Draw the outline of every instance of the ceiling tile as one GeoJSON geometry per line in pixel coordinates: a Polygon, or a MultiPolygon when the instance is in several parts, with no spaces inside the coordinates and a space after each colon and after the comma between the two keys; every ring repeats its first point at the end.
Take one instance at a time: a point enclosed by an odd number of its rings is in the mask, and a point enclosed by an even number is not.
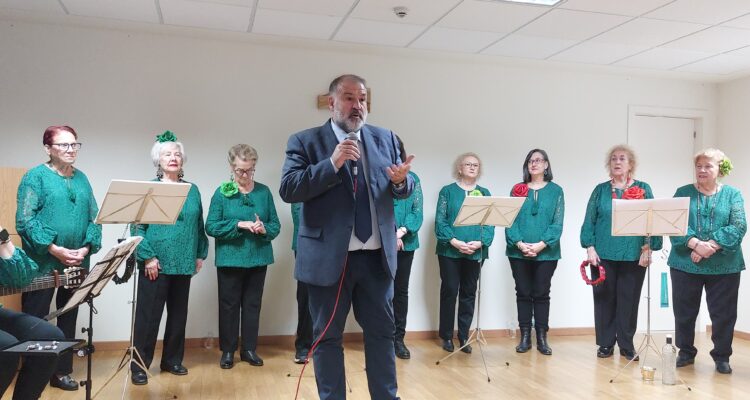
{"type": "Polygon", "coordinates": [[[255,7],[257,0],[194,0],[201,2],[221,4],[226,5],[230,5],[248,7],[255,7]]]}
{"type": "Polygon", "coordinates": [[[532,6],[507,3],[470,0],[466,0],[438,22],[436,26],[466,30],[506,33],[512,32],[537,17],[549,11],[549,7],[532,6]]]}
{"type": "Polygon", "coordinates": [[[555,9],[519,30],[518,34],[577,41],[584,40],[610,29],[631,19],[630,17],[578,11],[562,10],[555,9]]]}
{"type": "Polygon", "coordinates": [[[75,15],[91,17],[109,18],[145,22],[160,23],[154,1],[150,0],[64,0],[63,2],[70,14],[75,15]]]}
{"type": "Polygon", "coordinates": [[[718,27],[710,28],[685,37],[662,46],[668,48],[713,53],[719,53],[733,50],[750,45],[750,30],[724,27],[718,27]]]}
{"type": "Polygon", "coordinates": [[[350,17],[378,21],[413,24],[416,25],[430,25],[434,23],[457,4],[462,0],[360,0],[350,17]],[[392,9],[397,6],[403,6],[409,9],[408,15],[403,18],[398,18],[392,9]]]}
{"type": "Polygon", "coordinates": [[[665,70],[670,69],[692,62],[711,56],[713,54],[694,51],[671,49],[660,47],[643,52],[613,64],[619,66],[623,66],[645,68],[665,70]]]}
{"type": "Polygon", "coordinates": [[[656,9],[664,5],[669,3],[674,0],[567,0],[557,8],[565,9],[606,13],[629,16],[637,16],[656,9]]]}
{"type": "Polygon", "coordinates": [[[551,60],[595,64],[610,64],[616,61],[632,55],[649,48],[648,46],[640,46],[610,43],[604,43],[593,41],[587,41],[573,47],[549,58],[551,60]]]}
{"type": "Polygon", "coordinates": [[[638,18],[604,33],[598,36],[594,40],[598,42],[634,45],[641,45],[651,47],[657,46],[693,33],[708,27],[708,25],[695,24],[691,23],[660,20],[642,18],[638,18]]]}
{"type": "Polygon", "coordinates": [[[8,8],[32,11],[64,14],[64,11],[57,0],[0,0],[0,8],[8,8]]]}
{"type": "Polygon", "coordinates": [[[426,26],[364,20],[356,18],[347,18],[347,19],[336,34],[333,40],[348,42],[352,42],[393,46],[405,46],[421,33],[425,30],[426,26]]]}
{"type": "Polygon", "coordinates": [[[750,12],[750,1],[746,0],[678,0],[644,16],[652,18],[708,24],[717,24],[750,12]]]}
{"type": "Polygon", "coordinates": [[[341,21],[341,17],[321,15],[296,13],[265,9],[258,9],[255,15],[252,31],[253,33],[312,38],[317,39],[328,39],[341,21]]]}
{"type": "Polygon", "coordinates": [[[161,0],[160,3],[165,24],[225,30],[240,31],[246,31],[249,24],[252,9],[248,7],[235,6],[191,0],[161,0]]]}
{"type": "Polygon", "coordinates": [[[462,30],[436,27],[432,27],[409,47],[425,49],[455,51],[475,53],[502,37],[501,33],[462,30]]]}
{"type": "Polygon", "coordinates": [[[750,29],[750,15],[747,15],[740,17],[727,22],[721,25],[724,26],[733,27],[737,28],[750,29]]]}
{"type": "Polygon", "coordinates": [[[258,8],[271,9],[283,11],[336,16],[345,16],[350,10],[355,0],[258,0],[258,8]]]}
{"type": "Polygon", "coordinates": [[[577,41],[529,36],[518,34],[511,34],[499,42],[494,44],[482,52],[482,54],[500,55],[512,57],[516,57],[540,59],[544,59],[555,53],[560,51],[577,43],[577,41]]]}
{"type": "Polygon", "coordinates": [[[684,66],[676,69],[678,71],[682,71],[702,73],[713,74],[729,74],[745,70],[750,69],[750,56],[731,55],[731,53],[726,53],[690,64],[684,66]]]}

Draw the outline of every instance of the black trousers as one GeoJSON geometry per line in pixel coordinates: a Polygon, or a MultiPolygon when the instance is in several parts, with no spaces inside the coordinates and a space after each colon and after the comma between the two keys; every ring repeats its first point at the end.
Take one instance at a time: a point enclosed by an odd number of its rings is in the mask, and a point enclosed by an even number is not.
{"type": "Polygon", "coordinates": [[[298,281],[296,293],[298,313],[298,320],[296,333],[295,346],[296,351],[308,351],[312,347],[313,339],[313,322],[310,312],[308,295],[309,289],[306,283],[298,281]]]}
{"type": "Polygon", "coordinates": [[[468,340],[469,331],[473,318],[477,287],[481,266],[479,261],[457,258],[438,256],[441,280],[440,297],[439,336],[445,340],[452,339],[456,317],[456,299],[458,295],[458,338],[462,340],[468,340]]]}
{"type": "MultiPolygon", "coordinates": [[[[646,268],[639,266],[637,261],[614,261],[601,259],[601,265],[605,267],[606,278],[603,283],[593,287],[596,340],[598,346],[612,347],[616,342],[621,349],[634,350],[633,338],[637,328],[637,318],[641,291],[646,272],[646,268]]],[[[598,269],[594,268],[591,273],[592,279],[597,279],[599,275],[598,269]]]]}
{"type": "Polygon", "coordinates": [[[551,280],[557,266],[558,260],[539,261],[531,259],[523,259],[508,257],[515,282],[516,298],[519,327],[530,329],[532,325],[532,316],[534,320],[534,329],[546,332],[549,328],[550,292],[551,280]]]}
{"type": "Polygon", "coordinates": [[[705,287],[707,305],[712,324],[712,340],[715,348],[709,353],[715,361],[729,361],[732,351],[733,333],[737,317],[738,295],[740,280],[740,273],[713,275],[706,275],[689,273],[672,268],[670,272],[672,284],[673,311],[675,318],[675,344],[680,350],[681,355],[689,357],[696,357],[697,349],[694,345],[696,319],[699,312],[702,292],[705,287]]]}
{"type": "Polygon", "coordinates": [[[235,352],[238,347],[238,331],[242,339],[242,351],[246,350],[255,351],[257,347],[257,343],[261,305],[267,266],[249,268],[237,267],[216,267],[217,273],[219,300],[219,327],[220,349],[224,352],[235,352]]]}
{"type": "MultiPolygon", "coordinates": [[[[181,365],[184,357],[185,332],[188,310],[188,305],[191,275],[171,275],[159,274],[156,280],[151,281],[144,274],[144,270],[139,270],[139,276],[134,338],[134,344],[147,368],[150,368],[153,358],[162,314],[166,304],[167,318],[163,341],[161,365],[166,367],[181,365]]],[[[141,371],[138,366],[132,364],[130,369],[134,372],[141,371]]]]}
{"type": "MultiPolygon", "coordinates": [[[[26,292],[22,294],[22,311],[35,317],[42,318],[50,313],[50,305],[56,289],[51,288],[30,292],[26,292]]],[[[57,327],[62,331],[66,338],[75,339],[76,335],[76,326],[78,309],[77,307],[58,317],[56,323],[57,327]]],[[[55,373],[58,375],[67,375],[72,373],[73,369],[73,352],[68,352],[60,356],[55,373]]],[[[61,287],[57,289],[57,295],[55,301],[57,310],[63,308],[73,294],[72,290],[61,287]]]]}
{"type": "Polygon", "coordinates": [[[414,256],[414,251],[399,251],[397,254],[397,269],[394,280],[394,293],[393,304],[395,324],[395,335],[394,340],[399,341],[403,341],[405,335],[405,331],[408,311],[409,289],[409,282],[413,258],[414,256]]]}
{"type": "MultiPolygon", "coordinates": [[[[44,339],[52,339],[61,340],[65,337],[61,330],[53,325],[36,317],[4,308],[0,308],[0,348],[4,348],[20,341],[44,339]]],[[[38,399],[55,371],[59,359],[55,356],[31,356],[25,358],[16,382],[13,396],[13,400],[38,399]]],[[[18,368],[19,356],[15,355],[0,355],[0,397],[2,397],[12,381],[18,368]]]]}

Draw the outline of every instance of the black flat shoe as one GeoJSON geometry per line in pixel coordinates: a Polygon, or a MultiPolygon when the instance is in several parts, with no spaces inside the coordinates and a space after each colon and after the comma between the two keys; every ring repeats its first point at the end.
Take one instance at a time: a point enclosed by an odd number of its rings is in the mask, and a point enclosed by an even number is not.
{"type": "Polygon", "coordinates": [[[394,343],[394,349],[396,357],[400,358],[401,359],[410,359],[410,352],[402,340],[396,340],[394,343]]]}
{"type": "Polygon", "coordinates": [[[241,352],[241,361],[245,361],[254,366],[263,366],[264,364],[263,360],[255,351],[247,350],[246,350],[241,352]]]}
{"type": "Polygon", "coordinates": [[[187,375],[188,373],[188,369],[182,365],[178,364],[178,365],[169,366],[165,365],[161,365],[160,367],[161,371],[168,372],[174,375],[187,375]]]}
{"type": "Polygon", "coordinates": [[[459,339],[459,347],[461,351],[467,354],[471,354],[472,353],[472,349],[471,345],[467,345],[466,342],[466,340],[459,339]]]}
{"type": "Polygon", "coordinates": [[[639,360],[639,358],[635,353],[633,350],[623,349],[621,347],[620,351],[620,355],[624,357],[628,360],[637,361],[639,360]]]}
{"type": "Polygon", "coordinates": [[[146,385],[148,382],[148,378],[147,374],[143,371],[139,371],[137,372],[132,372],[131,375],[131,380],[132,384],[137,385],[146,385]]]}
{"type": "Polygon", "coordinates": [[[235,353],[231,352],[223,352],[220,361],[220,367],[223,369],[231,369],[234,365],[233,358],[235,353]]]}
{"type": "Polygon", "coordinates": [[[732,369],[728,361],[715,361],[716,371],[722,374],[730,374],[732,373],[732,369]]]}
{"type": "Polygon", "coordinates": [[[678,356],[676,360],[676,367],[679,368],[684,367],[688,365],[694,364],[696,358],[692,357],[680,355],[679,355],[678,356]]]}
{"type": "Polygon", "coordinates": [[[62,376],[53,375],[50,379],[50,386],[58,388],[67,391],[77,391],[79,386],[77,382],[70,377],[70,375],[66,375],[62,376]]]}
{"type": "Polygon", "coordinates": [[[442,342],[442,349],[448,352],[452,352],[456,349],[454,349],[454,345],[452,339],[444,339],[442,342]]]}
{"type": "Polygon", "coordinates": [[[298,349],[297,351],[296,349],[294,361],[297,364],[304,364],[307,362],[308,358],[308,354],[309,350],[307,349],[298,349]]]}
{"type": "Polygon", "coordinates": [[[597,351],[597,357],[600,358],[608,358],[612,356],[614,352],[614,347],[612,347],[600,346],[598,350],[597,351]]]}

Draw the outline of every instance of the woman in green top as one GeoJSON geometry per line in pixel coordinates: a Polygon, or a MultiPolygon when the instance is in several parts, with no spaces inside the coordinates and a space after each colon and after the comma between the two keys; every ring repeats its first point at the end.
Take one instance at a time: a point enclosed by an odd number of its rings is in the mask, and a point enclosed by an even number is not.
{"type": "MultiPolygon", "coordinates": [[[[395,325],[394,348],[396,357],[403,359],[410,359],[410,353],[404,342],[406,324],[408,309],[408,295],[410,274],[415,250],[419,247],[418,233],[423,221],[423,195],[419,178],[414,172],[408,172],[414,180],[414,189],[411,195],[404,199],[394,199],[394,210],[398,251],[397,256],[397,269],[394,280],[394,291],[393,306],[395,325]]],[[[406,162],[407,154],[402,140],[397,136],[402,162],[406,162]]]]}
{"type": "Polygon", "coordinates": [[[677,368],[693,364],[697,349],[694,344],[696,318],[698,314],[703,290],[705,289],[708,309],[712,323],[712,340],[715,347],[710,353],[718,373],[727,374],[732,372],[729,361],[732,351],[733,332],[737,316],[738,292],[741,271],[745,269],[741,243],[747,229],[743,197],[738,189],[721,183],[717,180],[731,172],[731,163],[722,151],[715,149],[707,149],[694,156],[696,183],[683,186],[677,189],[674,197],[690,197],[689,222],[686,236],[671,237],[672,249],[668,261],[673,288],[676,346],[680,349],[677,361],[677,368]]]}
{"type": "Polygon", "coordinates": [[[454,352],[453,333],[455,323],[456,295],[459,301],[458,312],[458,337],[461,350],[466,353],[471,353],[471,346],[466,343],[473,317],[476,292],[481,265],[488,257],[488,249],[494,239],[494,227],[466,226],[457,227],[453,225],[466,196],[489,196],[491,192],[475,183],[481,175],[481,163],[477,154],[469,152],[459,155],[453,165],[453,176],[457,181],[443,187],[439,193],[435,221],[435,232],[437,239],[436,253],[438,257],[441,278],[440,301],[439,333],[444,351],[454,352]]]}
{"type": "Polygon", "coordinates": [[[271,241],[280,233],[280,224],[269,187],[253,180],[258,156],[255,149],[245,144],[239,144],[229,148],[228,159],[232,179],[218,187],[211,200],[206,226],[207,233],[215,239],[219,305],[219,334],[222,353],[219,366],[225,369],[232,368],[234,353],[238,347],[238,332],[241,328],[242,344],[240,358],[254,366],[263,366],[263,359],[256,353],[261,303],[267,267],[274,262],[271,241]]]}
{"type": "MultiPolygon", "coordinates": [[[[46,273],[56,270],[60,271],[69,266],[89,267],[90,255],[98,252],[101,247],[101,226],[94,223],[98,208],[89,182],[85,174],[73,166],[82,146],[74,129],[68,126],[51,126],[43,133],[43,144],[50,161],[29,170],[23,177],[18,189],[16,220],[16,227],[30,258],[38,264],[41,272],[46,273]]],[[[22,298],[22,312],[41,318],[49,314],[51,302],[56,290],[56,308],[62,308],[72,296],[73,291],[62,287],[57,290],[53,288],[23,293],[22,298]]],[[[70,377],[72,370],[72,353],[68,352],[60,357],[56,373],[50,381],[51,386],[71,391],[78,390],[78,383],[70,377]]],[[[69,339],[76,337],[77,308],[57,318],[57,325],[69,339]]]]}
{"type": "MultiPolygon", "coordinates": [[[[652,237],[650,243],[643,236],[612,236],[612,199],[633,199],[654,198],[651,189],[647,183],[633,179],[637,164],[635,153],[628,145],[616,145],[608,151],[606,162],[610,179],[596,186],[589,199],[580,236],[581,246],[587,250],[587,262],[595,266],[600,264],[605,268],[606,279],[603,283],[593,287],[596,340],[598,346],[597,355],[600,359],[613,356],[615,341],[620,348],[620,354],[630,360],[636,358],[633,339],[636,329],[640,295],[647,267],[650,263],[651,251],[662,249],[662,237],[652,237]]],[[[598,271],[592,268],[592,279],[598,278],[598,271]]]]}
{"type": "MultiPolygon", "coordinates": [[[[208,252],[208,240],[205,233],[200,191],[192,184],[175,225],[139,225],[132,232],[144,238],[136,250],[139,264],[138,297],[135,322],[134,343],[147,369],[151,366],[163,311],[166,304],[167,315],[160,369],[176,375],[185,375],[189,372],[182,364],[184,354],[185,330],[187,320],[189,291],[192,276],[200,271],[208,252]]],[[[157,181],[175,183],[186,183],[183,179],[183,164],[186,158],[183,145],[168,131],[158,137],[151,151],[152,160],[157,169],[157,181]]],[[[133,384],[140,385],[147,384],[147,374],[133,362],[131,366],[133,384]]]]}
{"type": "Polygon", "coordinates": [[[506,249],[515,283],[518,318],[521,335],[516,351],[520,353],[527,352],[531,347],[531,328],[533,316],[536,333],[537,350],[544,355],[551,355],[552,351],[547,341],[548,322],[549,318],[551,280],[560,257],[560,238],[562,233],[564,214],[564,195],[561,187],[552,182],[553,174],[547,153],[540,149],[533,149],[527,155],[522,166],[523,182],[515,185],[511,191],[511,196],[527,197],[512,226],[506,228],[506,249]]]}

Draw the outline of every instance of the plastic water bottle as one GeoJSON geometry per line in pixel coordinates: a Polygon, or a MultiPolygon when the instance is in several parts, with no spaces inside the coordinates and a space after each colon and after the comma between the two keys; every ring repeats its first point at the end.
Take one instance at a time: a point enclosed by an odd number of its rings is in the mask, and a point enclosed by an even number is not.
{"type": "Polygon", "coordinates": [[[666,344],[662,348],[663,363],[662,370],[662,383],[665,385],[676,385],[676,361],[677,351],[675,347],[672,343],[672,337],[669,333],[666,337],[666,344]]]}
{"type": "Polygon", "coordinates": [[[214,337],[213,332],[209,331],[208,330],[207,336],[203,338],[202,344],[205,349],[209,350],[213,348],[214,346],[214,337]]]}

